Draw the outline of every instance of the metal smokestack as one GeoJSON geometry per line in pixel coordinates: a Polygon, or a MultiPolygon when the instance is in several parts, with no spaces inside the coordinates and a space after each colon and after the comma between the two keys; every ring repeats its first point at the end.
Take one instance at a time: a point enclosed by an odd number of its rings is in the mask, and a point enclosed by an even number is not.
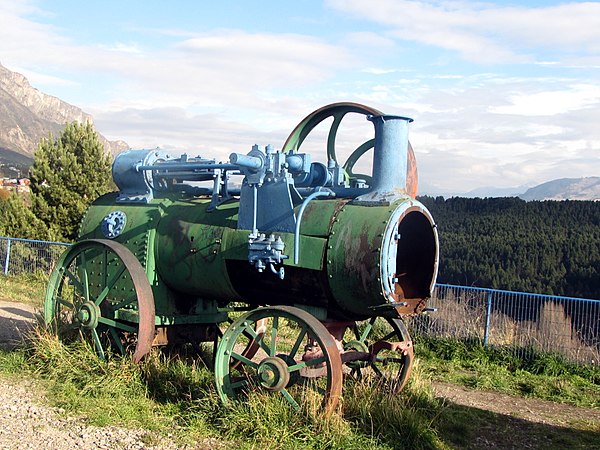
{"type": "Polygon", "coordinates": [[[368,119],[374,124],[375,130],[374,152],[372,178],[372,185],[369,192],[356,198],[353,203],[357,204],[366,203],[390,203],[396,200],[407,196],[408,142],[408,124],[414,120],[403,116],[386,115],[368,116],[368,119]]]}

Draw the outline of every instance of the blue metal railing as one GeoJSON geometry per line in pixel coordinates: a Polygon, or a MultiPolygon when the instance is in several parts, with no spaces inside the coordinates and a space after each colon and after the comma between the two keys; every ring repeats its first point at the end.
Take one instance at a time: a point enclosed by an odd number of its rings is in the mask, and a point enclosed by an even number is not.
{"type": "Polygon", "coordinates": [[[600,364],[600,300],[557,296],[483,288],[438,284],[428,306],[437,311],[432,314],[421,315],[412,319],[411,326],[414,332],[429,336],[446,337],[465,339],[478,339],[486,346],[491,345],[511,348],[522,357],[537,351],[548,353],[559,353],[576,363],[600,364]]]}
{"type": "Polygon", "coordinates": [[[65,248],[73,244],[66,243],[8,237],[0,236],[0,265],[4,275],[15,275],[23,273],[29,273],[42,272],[49,273],[58,258],[65,248]]]}

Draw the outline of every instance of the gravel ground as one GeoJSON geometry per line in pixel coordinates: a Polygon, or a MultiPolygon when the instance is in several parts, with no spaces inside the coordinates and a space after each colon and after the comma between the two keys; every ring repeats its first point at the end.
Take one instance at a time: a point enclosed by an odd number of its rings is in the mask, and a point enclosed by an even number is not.
{"type": "Polygon", "coordinates": [[[173,445],[148,446],[145,442],[156,442],[156,438],[143,430],[132,430],[114,427],[98,427],[86,425],[81,419],[73,418],[65,418],[62,410],[44,406],[42,397],[35,393],[40,391],[31,381],[15,380],[7,379],[3,377],[0,392],[0,449],[52,449],[56,450],[79,449],[126,449],[130,450],[139,449],[175,449],[180,447],[173,445]]]}
{"type": "MultiPolygon", "coordinates": [[[[116,427],[99,427],[87,425],[82,418],[67,417],[62,410],[48,406],[42,394],[43,389],[33,381],[4,376],[0,376],[0,450],[43,449],[61,450],[82,449],[106,449],[117,450],[159,449],[163,450],[180,449],[211,449],[224,448],[223,444],[216,440],[207,439],[194,446],[180,446],[172,442],[166,442],[161,438],[145,430],[139,429],[135,430],[116,427]]],[[[36,313],[32,305],[0,301],[0,348],[11,348],[22,341],[22,337],[35,323],[36,313]]]]}

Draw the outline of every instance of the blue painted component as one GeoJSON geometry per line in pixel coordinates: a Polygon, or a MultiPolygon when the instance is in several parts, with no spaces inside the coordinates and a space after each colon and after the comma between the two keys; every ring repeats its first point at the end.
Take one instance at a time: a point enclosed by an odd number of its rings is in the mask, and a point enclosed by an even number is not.
{"type": "Polygon", "coordinates": [[[283,267],[278,270],[273,266],[276,264],[282,264],[283,260],[289,257],[283,254],[285,245],[281,238],[272,234],[268,236],[262,233],[258,235],[251,234],[249,237],[249,262],[254,265],[258,272],[263,272],[266,267],[270,267],[271,271],[279,276],[280,279],[283,279],[285,274],[283,267]]]}
{"type": "Polygon", "coordinates": [[[120,191],[116,202],[131,203],[147,203],[152,200],[155,190],[159,188],[159,184],[158,180],[154,178],[152,171],[139,170],[139,166],[153,166],[158,163],[165,161],[171,158],[166,152],[158,150],[151,151],[145,150],[131,150],[119,154],[114,160],[112,168],[113,179],[120,191]]]}
{"type": "Polygon", "coordinates": [[[109,239],[113,239],[119,236],[123,231],[125,227],[127,221],[125,212],[120,211],[113,211],[103,218],[101,225],[101,230],[104,236],[109,239]]]}
{"type": "Polygon", "coordinates": [[[369,192],[356,198],[354,204],[389,204],[403,197],[407,197],[407,182],[408,146],[408,125],[413,119],[399,116],[382,115],[378,116],[369,116],[369,120],[374,124],[375,132],[372,185],[369,192]]]}

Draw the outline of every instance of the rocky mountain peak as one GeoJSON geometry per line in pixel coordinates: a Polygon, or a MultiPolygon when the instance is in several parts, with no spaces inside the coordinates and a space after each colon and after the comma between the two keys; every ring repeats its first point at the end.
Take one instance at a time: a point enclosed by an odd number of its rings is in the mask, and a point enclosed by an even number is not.
{"type": "MultiPolygon", "coordinates": [[[[11,71],[0,64],[0,148],[31,157],[35,151],[41,139],[47,137],[49,133],[56,136],[62,131],[66,123],[76,121],[82,123],[89,122],[93,123],[93,117],[79,108],[63,101],[56,97],[46,94],[31,86],[26,77],[16,72],[11,71]]],[[[124,141],[110,141],[98,134],[107,151],[114,155],[129,147],[124,141]]]]}

